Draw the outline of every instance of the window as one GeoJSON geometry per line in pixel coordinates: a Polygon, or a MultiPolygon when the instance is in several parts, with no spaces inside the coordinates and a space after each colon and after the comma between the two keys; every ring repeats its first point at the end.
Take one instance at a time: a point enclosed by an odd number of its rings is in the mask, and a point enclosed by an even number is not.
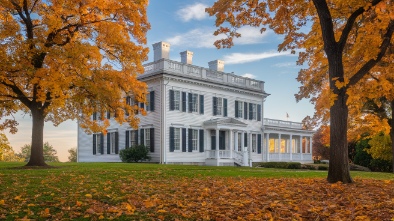
{"type": "Polygon", "coordinates": [[[240,133],[238,133],[238,145],[237,143],[238,147],[238,151],[242,151],[242,134],[240,133]]]}
{"type": "Polygon", "coordinates": [[[154,94],[155,96],[154,91],[150,91],[146,97],[146,102],[147,100],[145,110],[148,111],[154,111],[154,98],[155,100],[154,96],[154,94]]]}
{"type": "Polygon", "coordinates": [[[191,112],[198,112],[198,94],[190,94],[191,100],[192,101],[189,101],[190,106],[191,110],[191,112]]]}
{"type": "Polygon", "coordinates": [[[146,103],[145,110],[150,111],[150,102],[151,104],[150,97],[150,93],[148,93],[146,97],[146,103]]]}
{"type": "Polygon", "coordinates": [[[256,152],[257,150],[257,138],[256,134],[252,134],[252,152],[256,152]]]}
{"type": "Polygon", "coordinates": [[[149,148],[150,150],[150,137],[151,137],[150,133],[150,129],[146,129],[144,130],[145,134],[144,139],[145,137],[144,143],[145,147],[149,148]]]}
{"type": "Polygon", "coordinates": [[[213,97],[213,115],[223,115],[221,116],[227,117],[227,99],[219,97],[213,97]]]}
{"type": "Polygon", "coordinates": [[[258,119],[256,117],[257,111],[256,104],[252,104],[252,110],[251,111],[252,115],[252,119],[254,120],[258,119]]]}
{"type": "Polygon", "coordinates": [[[180,132],[181,132],[180,128],[174,128],[174,150],[178,151],[182,150],[180,148],[181,139],[181,135],[180,132]]]}
{"type": "Polygon", "coordinates": [[[134,146],[138,145],[138,130],[130,130],[126,131],[126,143],[125,148],[133,147],[134,146]]]}
{"type": "Polygon", "coordinates": [[[243,112],[244,110],[243,105],[244,107],[244,102],[240,101],[236,101],[236,111],[235,109],[236,113],[236,117],[241,118],[243,117],[243,112]]]}
{"type": "Polygon", "coordinates": [[[103,134],[99,133],[100,134],[93,134],[93,153],[94,155],[99,154],[103,154],[103,134]]]}
{"type": "Polygon", "coordinates": [[[180,91],[172,90],[170,90],[170,110],[180,110],[181,104],[180,97],[181,99],[180,91]]]}
{"type": "Polygon", "coordinates": [[[107,135],[107,154],[118,154],[118,132],[109,132],[107,135]]]}
{"type": "Polygon", "coordinates": [[[198,149],[198,130],[192,130],[192,135],[191,133],[192,141],[192,149],[193,151],[197,151],[198,149]]]}

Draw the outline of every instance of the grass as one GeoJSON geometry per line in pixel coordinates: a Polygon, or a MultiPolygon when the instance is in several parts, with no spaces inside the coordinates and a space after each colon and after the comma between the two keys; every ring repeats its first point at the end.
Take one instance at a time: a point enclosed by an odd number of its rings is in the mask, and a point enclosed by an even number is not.
{"type": "MultiPolygon", "coordinates": [[[[182,210],[182,213],[174,212],[179,206],[174,209],[173,205],[180,201],[168,202],[166,198],[180,191],[193,192],[200,188],[225,187],[231,183],[241,183],[236,187],[244,185],[248,186],[259,185],[266,182],[267,189],[271,185],[282,185],[287,182],[302,183],[313,183],[317,180],[322,185],[328,185],[325,180],[328,171],[296,170],[265,168],[197,166],[174,165],[143,164],[105,163],[52,163],[55,168],[39,169],[20,169],[23,163],[0,163],[0,220],[30,219],[41,220],[53,219],[70,220],[113,219],[154,219],[200,219],[199,213],[195,212],[191,215],[182,210]],[[160,202],[166,202],[165,206],[159,207],[160,202]],[[152,199],[162,200],[156,202],[152,199]]],[[[363,186],[365,182],[377,182],[380,186],[387,182],[394,183],[394,174],[352,171],[351,174],[358,184],[363,186]]],[[[238,196],[241,192],[235,192],[238,196]]],[[[288,189],[292,187],[284,187],[288,189]]]]}

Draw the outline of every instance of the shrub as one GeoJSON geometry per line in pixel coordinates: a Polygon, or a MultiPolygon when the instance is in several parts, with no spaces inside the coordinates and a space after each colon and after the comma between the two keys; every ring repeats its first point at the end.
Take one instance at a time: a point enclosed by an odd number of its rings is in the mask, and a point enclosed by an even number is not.
{"type": "Polygon", "coordinates": [[[328,170],[328,166],[319,165],[317,168],[319,170],[328,170]]]}
{"type": "Polygon", "coordinates": [[[264,162],[259,164],[260,167],[271,168],[275,168],[292,169],[301,169],[301,163],[297,162],[264,162]]]}
{"type": "Polygon", "coordinates": [[[149,152],[149,148],[148,148],[143,145],[139,145],[131,147],[121,150],[119,154],[121,161],[124,162],[128,162],[126,163],[134,162],[138,162],[148,160],[150,160],[149,152]]]}

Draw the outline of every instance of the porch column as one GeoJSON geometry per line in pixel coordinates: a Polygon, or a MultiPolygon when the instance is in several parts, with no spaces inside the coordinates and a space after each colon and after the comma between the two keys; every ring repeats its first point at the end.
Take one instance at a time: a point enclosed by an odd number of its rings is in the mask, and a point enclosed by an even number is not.
{"type": "Polygon", "coordinates": [[[215,156],[216,154],[216,159],[219,159],[220,158],[219,153],[219,129],[216,129],[216,138],[215,136],[216,140],[216,149],[215,156]]]}
{"type": "Polygon", "coordinates": [[[238,131],[235,131],[235,141],[234,150],[237,151],[238,151],[238,131]]]}
{"type": "Polygon", "coordinates": [[[310,146],[310,152],[312,155],[312,136],[310,136],[310,144],[309,142],[310,146]]]}
{"type": "Polygon", "coordinates": [[[266,135],[266,147],[267,151],[266,149],[267,158],[267,162],[269,162],[269,157],[270,149],[269,134],[268,132],[266,135]]]}
{"type": "Polygon", "coordinates": [[[245,143],[244,140],[245,135],[245,131],[242,131],[241,144],[241,151],[243,154],[245,146],[244,143],[245,143]]]}
{"type": "Polygon", "coordinates": [[[233,130],[230,129],[229,132],[229,138],[230,140],[229,145],[230,149],[229,147],[230,153],[230,159],[234,158],[233,157],[233,147],[234,149],[233,144],[233,130]]]}
{"type": "Polygon", "coordinates": [[[290,151],[290,162],[292,162],[292,151],[293,153],[292,148],[292,134],[290,134],[290,139],[289,143],[290,151]]]}
{"type": "Polygon", "coordinates": [[[303,138],[301,134],[300,136],[300,148],[301,162],[303,159],[303,149],[302,140],[303,138]]]}
{"type": "MultiPolygon", "coordinates": [[[[249,166],[252,167],[251,161],[252,153],[252,135],[250,131],[248,132],[249,142],[248,149],[249,155],[248,160],[249,158],[249,166]]],[[[257,150],[257,145],[256,148],[257,150]]],[[[257,137],[256,138],[257,140],[257,137]]]]}
{"type": "Polygon", "coordinates": [[[281,144],[281,133],[279,133],[278,136],[278,141],[279,139],[278,146],[279,160],[280,161],[282,161],[281,144]]]}

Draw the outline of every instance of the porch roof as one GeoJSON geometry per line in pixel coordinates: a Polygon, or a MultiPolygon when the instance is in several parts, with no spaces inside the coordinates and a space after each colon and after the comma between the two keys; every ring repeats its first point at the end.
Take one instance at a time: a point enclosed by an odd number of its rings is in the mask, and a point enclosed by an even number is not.
{"type": "Polygon", "coordinates": [[[238,129],[247,127],[247,124],[233,118],[218,118],[214,119],[208,120],[202,123],[205,128],[215,128],[232,129],[238,129]]]}

